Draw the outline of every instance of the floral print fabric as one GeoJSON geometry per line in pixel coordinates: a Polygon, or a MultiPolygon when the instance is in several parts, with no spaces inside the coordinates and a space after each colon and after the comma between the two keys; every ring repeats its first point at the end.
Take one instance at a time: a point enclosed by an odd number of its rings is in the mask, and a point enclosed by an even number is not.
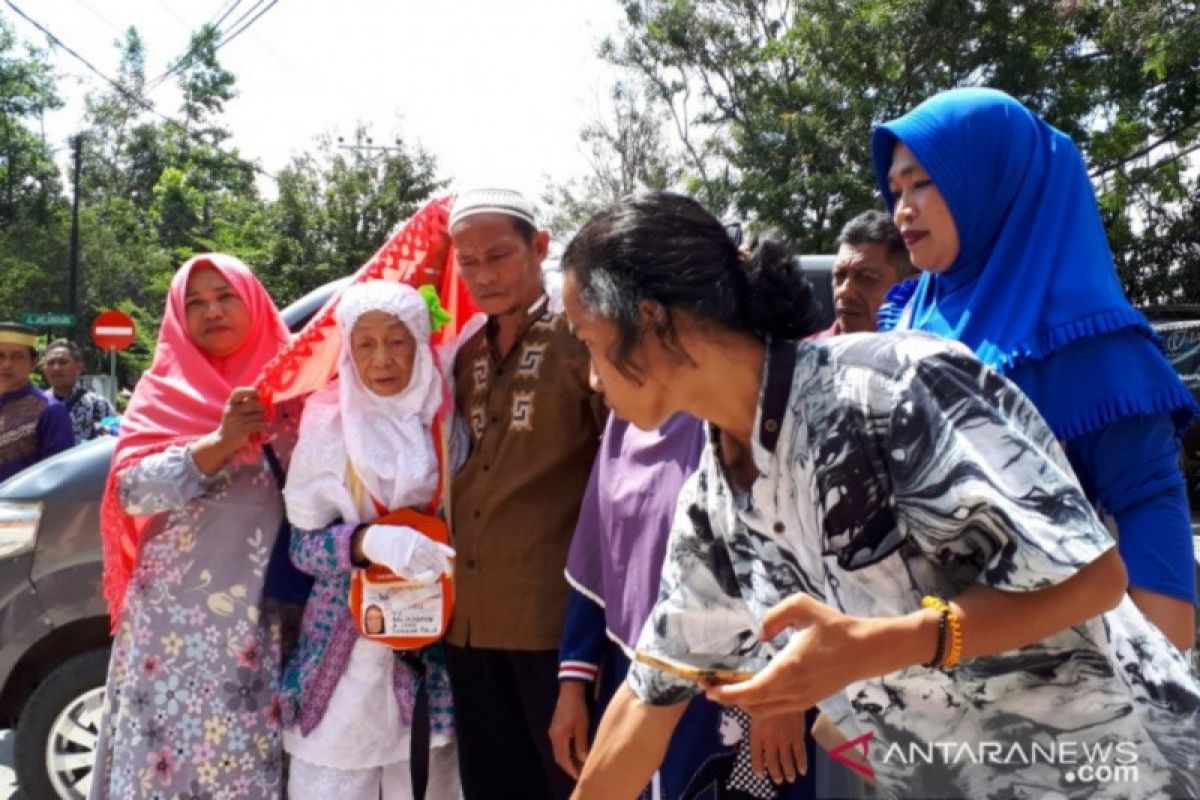
{"type": "MultiPolygon", "coordinates": [[[[283,789],[282,706],[278,690],[281,665],[281,622],[277,605],[262,596],[265,571],[284,512],[278,486],[264,459],[232,465],[208,479],[199,471],[186,448],[174,447],[139,462],[122,473],[119,489],[123,506],[133,515],[155,515],[135,568],[113,646],[91,799],[204,797],[212,800],[281,797],[283,789]]],[[[291,451],[296,416],[282,406],[276,419],[281,429],[272,445],[283,458],[291,451]]]]}

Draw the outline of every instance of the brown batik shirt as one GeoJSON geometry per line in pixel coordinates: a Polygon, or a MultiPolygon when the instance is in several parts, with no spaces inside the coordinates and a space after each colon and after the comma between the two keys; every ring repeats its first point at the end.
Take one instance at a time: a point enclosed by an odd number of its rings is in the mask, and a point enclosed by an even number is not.
{"type": "Polygon", "coordinates": [[[607,413],[602,397],[589,389],[587,351],[571,334],[564,316],[549,310],[546,296],[530,308],[510,352],[502,358],[496,350],[494,321],[462,345],[455,364],[456,405],[469,431],[470,455],[453,479],[452,515],[456,553],[456,593],[454,617],[447,638],[450,643],[484,648],[528,651],[557,649],[568,597],[564,572],[570,541],[607,413]]]}

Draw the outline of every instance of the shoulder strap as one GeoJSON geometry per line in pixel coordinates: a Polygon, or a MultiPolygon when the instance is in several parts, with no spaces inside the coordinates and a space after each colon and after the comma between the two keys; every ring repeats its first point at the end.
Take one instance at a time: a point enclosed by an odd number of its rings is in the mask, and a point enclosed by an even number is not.
{"type": "Polygon", "coordinates": [[[765,449],[773,453],[777,445],[780,434],[780,428],[789,402],[796,361],[796,341],[787,339],[772,339],[769,344],[766,367],[767,373],[762,402],[759,440],[765,449]]]}
{"type": "Polygon", "coordinates": [[[448,459],[446,455],[447,442],[444,434],[441,414],[434,417],[431,427],[431,434],[437,459],[438,477],[438,482],[428,507],[428,514],[435,514],[442,503],[448,481],[448,459]]]}
{"type": "Polygon", "coordinates": [[[286,473],[277,455],[271,445],[268,444],[263,446],[262,450],[277,484],[280,490],[284,489],[286,482],[286,473]]]}

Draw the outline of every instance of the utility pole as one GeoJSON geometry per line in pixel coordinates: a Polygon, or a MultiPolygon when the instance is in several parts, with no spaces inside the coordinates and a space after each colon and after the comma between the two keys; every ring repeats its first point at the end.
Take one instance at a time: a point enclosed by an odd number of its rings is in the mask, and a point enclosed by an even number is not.
{"type": "MultiPolygon", "coordinates": [[[[69,269],[68,300],[68,312],[78,320],[79,310],[79,279],[80,257],[79,226],[79,215],[81,196],[81,179],[83,147],[83,133],[75,135],[73,141],[74,155],[72,217],[72,224],[70,238],[69,269]]],[[[77,322],[68,332],[72,339],[76,331],[77,322]]]]}
{"type": "Polygon", "coordinates": [[[404,149],[399,138],[395,139],[395,146],[379,145],[375,145],[371,137],[365,137],[365,144],[346,144],[343,137],[339,136],[337,140],[339,148],[357,152],[364,152],[369,156],[376,152],[383,153],[403,152],[404,149]]]}

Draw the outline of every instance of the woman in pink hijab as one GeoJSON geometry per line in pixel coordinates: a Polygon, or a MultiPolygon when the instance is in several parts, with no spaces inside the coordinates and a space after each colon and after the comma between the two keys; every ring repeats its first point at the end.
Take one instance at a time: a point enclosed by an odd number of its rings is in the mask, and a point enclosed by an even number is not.
{"type": "Polygon", "coordinates": [[[266,567],[284,514],[278,478],[291,451],[299,415],[295,404],[279,404],[270,415],[249,386],[288,341],[288,331],[266,291],[245,265],[228,255],[208,254],[191,259],[177,272],[170,287],[153,365],[138,384],[123,423],[102,508],[105,584],[115,635],[90,798],[210,796],[214,793],[247,798],[279,798],[283,784],[280,716],[276,690],[280,671],[280,617],[277,605],[263,596],[266,567]]]}

